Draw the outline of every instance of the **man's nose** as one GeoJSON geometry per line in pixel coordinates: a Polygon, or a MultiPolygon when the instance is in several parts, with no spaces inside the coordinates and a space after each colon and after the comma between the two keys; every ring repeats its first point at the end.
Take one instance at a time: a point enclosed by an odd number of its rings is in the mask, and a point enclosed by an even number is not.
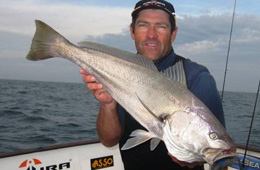
{"type": "Polygon", "coordinates": [[[159,35],[157,35],[156,27],[152,26],[150,26],[147,31],[147,37],[150,38],[155,38],[159,35]]]}

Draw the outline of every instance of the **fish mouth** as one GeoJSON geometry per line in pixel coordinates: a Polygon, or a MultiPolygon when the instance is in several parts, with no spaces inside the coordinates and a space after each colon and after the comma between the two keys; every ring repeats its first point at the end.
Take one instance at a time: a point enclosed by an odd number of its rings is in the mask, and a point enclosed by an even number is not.
{"type": "Polygon", "coordinates": [[[208,160],[207,162],[211,165],[212,165],[219,160],[224,158],[231,157],[235,157],[237,155],[236,150],[236,148],[231,148],[226,150],[214,149],[210,148],[208,149],[207,149],[204,155],[205,155],[206,160],[208,160]]]}

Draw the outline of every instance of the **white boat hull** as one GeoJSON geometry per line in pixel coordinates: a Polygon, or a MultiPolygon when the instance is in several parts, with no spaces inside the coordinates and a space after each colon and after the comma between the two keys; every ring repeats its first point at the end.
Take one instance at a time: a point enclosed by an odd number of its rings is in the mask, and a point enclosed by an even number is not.
{"type": "MultiPolygon", "coordinates": [[[[107,148],[97,141],[89,141],[85,142],[81,142],[59,145],[43,148],[34,149],[4,154],[0,155],[0,165],[1,169],[6,170],[88,170],[101,169],[105,168],[107,170],[123,170],[124,168],[121,158],[119,149],[117,145],[111,148],[107,148]]],[[[260,149],[251,149],[247,152],[247,156],[245,160],[245,170],[255,170],[260,169],[260,149]]],[[[237,151],[240,158],[243,159],[244,149],[240,146],[237,151]]],[[[240,168],[235,164],[228,168],[231,170],[240,168]]],[[[205,169],[209,169],[209,165],[205,164],[205,169]]]]}
{"type": "Polygon", "coordinates": [[[3,170],[86,170],[106,168],[106,170],[124,170],[119,150],[117,146],[110,148],[104,147],[101,143],[95,142],[86,143],[77,143],[66,145],[60,145],[56,147],[52,147],[41,149],[32,150],[28,150],[24,152],[2,155],[0,159],[0,169],[3,170]]]}

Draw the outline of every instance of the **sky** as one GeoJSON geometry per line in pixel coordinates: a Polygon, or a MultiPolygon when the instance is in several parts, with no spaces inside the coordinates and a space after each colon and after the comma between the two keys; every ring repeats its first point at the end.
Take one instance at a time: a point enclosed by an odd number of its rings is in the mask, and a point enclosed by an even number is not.
{"type": "MultiPolygon", "coordinates": [[[[131,13],[137,0],[116,0],[112,1],[102,0],[4,0],[0,0],[0,79],[10,79],[27,80],[48,81],[82,83],[81,79],[82,77],[79,73],[79,67],[72,63],[63,59],[51,59],[37,62],[26,60],[25,58],[30,48],[31,41],[35,31],[35,25],[34,20],[41,20],[55,29],[70,41],[75,44],[82,41],[94,41],[125,50],[136,52],[134,43],[129,34],[129,25],[131,21],[131,13]]],[[[203,65],[207,67],[215,79],[217,84],[217,88],[221,91],[223,82],[225,69],[234,3],[234,0],[220,0],[216,1],[202,0],[197,1],[193,0],[168,0],[174,5],[177,17],[178,34],[176,39],[173,43],[173,47],[176,53],[184,57],[203,65]]],[[[235,17],[230,49],[229,59],[225,86],[225,90],[229,91],[250,92],[256,92],[260,75],[260,12],[259,8],[260,4],[260,0],[237,0],[235,17]]]]}

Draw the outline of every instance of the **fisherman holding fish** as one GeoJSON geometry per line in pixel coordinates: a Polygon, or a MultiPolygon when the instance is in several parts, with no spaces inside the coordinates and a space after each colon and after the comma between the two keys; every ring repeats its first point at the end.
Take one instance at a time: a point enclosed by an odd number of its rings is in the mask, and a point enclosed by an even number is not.
{"type": "Polygon", "coordinates": [[[215,170],[219,170],[220,161],[224,161],[224,166],[230,164],[231,160],[236,161],[236,147],[223,125],[224,121],[223,111],[216,85],[207,68],[175,54],[171,44],[175,39],[177,32],[174,7],[169,3],[162,0],[152,1],[144,0],[137,3],[132,14],[133,19],[130,28],[131,36],[135,43],[138,54],[91,42],[81,42],[78,46],[73,44],[47,24],[39,20],[35,20],[36,29],[29,52],[25,58],[35,61],[58,57],[69,60],[82,68],[80,72],[84,75],[83,79],[96,98],[100,101],[100,110],[97,121],[97,129],[101,142],[106,146],[112,146],[119,143],[122,159],[126,170],[161,169],[184,169],[188,168],[203,169],[202,163],[207,162],[215,170]]]}
{"type": "MultiPolygon", "coordinates": [[[[215,82],[214,78],[210,74],[206,67],[203,66],[177,55],[172,47],[172,43],[175,39],[177,34],[178,28],[176,25],[176,17],[174,8],[172,4],[163,0],[142,0],[137,2],[132,13],[132,21],[130,28],[131,37],[135,42],[136,49],[138,54],[141,54],[152,60],[159,71],[163,71],[174,65],[179,61],[183,61],[184,70],[186,77],[186,82],[187,88],[205,104],[225,127],[225,123],[222,106],[215,82]]],[[[97,128],[99,137],[101,141],[105,146],[110,147],[119,143],[120,148],[124,145],[129,138],[130,134],[137,129],[145,129],[134,119],[127,113],[125,109],[118,104],[107,91],[103,88],[102,84],[97,83],[95,78],[82,69],[79,72],[84,75],[82,80],[87,83],[87,87],[91,90],[93,94],[100,103],[100,109],[97,121],[97,128]]],[[[164,143],[161,141],[154,151],[150,151],[150,142],[146,142],[128,150],[120,150],[124,164],[126,170],[145,170],[160,169],[164,170],[189,169],[203,169],[202,162],[189,163],[182,161],[180,161],[168,153],[164,143]]]]}

